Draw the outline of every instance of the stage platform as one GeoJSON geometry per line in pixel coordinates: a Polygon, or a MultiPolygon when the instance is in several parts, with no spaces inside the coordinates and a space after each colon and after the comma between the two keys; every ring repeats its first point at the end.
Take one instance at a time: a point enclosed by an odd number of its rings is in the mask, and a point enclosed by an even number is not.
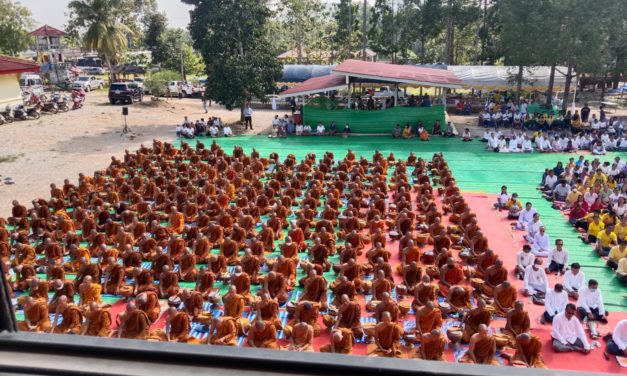
{"type": "Polygon", "coordinates": [[[318,108],[310,106],[305,106],[304,111],[304,123],[310,124],[314,130],[319,121],[328,127],[332,121],[335,121],[340,132],[346,123],[350,124],[352,133],[372,134],[383,133],[391,133],[396,124],[403,126],[408,122],[413,126],[420,120],[426,129],[431,131],[433,125],[438,119],[444,130],[445,124],[445,113],[444,106],[439,105],[428,107],[396,107],[383,110],[371,110],[373,111],[344,109],[330,110],[318,108]]]}

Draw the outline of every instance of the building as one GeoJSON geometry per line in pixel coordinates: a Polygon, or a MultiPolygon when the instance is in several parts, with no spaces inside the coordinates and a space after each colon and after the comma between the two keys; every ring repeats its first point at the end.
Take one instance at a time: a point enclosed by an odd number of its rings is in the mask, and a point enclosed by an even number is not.
{"type": "Polygon", "coordinates": [[[2,110],[8,105],[22,104],[22,95],[19,82],[20,76],[21,74],[31,72],[39,72],[40,68],[39,64],[31,61],[0,55],[0,110],[2,110]]]}

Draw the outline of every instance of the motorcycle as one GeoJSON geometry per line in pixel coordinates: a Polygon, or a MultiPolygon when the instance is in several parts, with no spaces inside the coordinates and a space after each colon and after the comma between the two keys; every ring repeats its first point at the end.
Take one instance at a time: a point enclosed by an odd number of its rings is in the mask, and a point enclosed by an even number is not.
{"type": "Polygon", "coordinates": [[[40,110],[36,107],[28,108],[28,109],[23,105],[19,105],[14,109],[15,118],[21,120],[28,120],[39,119],[41,115],[40,110]]]}
{"type": "Polygon", "coordinates": [[[75,110],[82,108],[85,100],[85,96],[86,96],[85,92],[82,88],[80,89],[73,89],[72,92],[72,97],[73,105],[72,109],[75,110]]]}
{"type": "Polygon", "coordinates": [[[57,105],[59,111],[64,112],[65,112],[69,111],[69,107],[67,103],[68,99],[66,95],[61,96],[59,93],[55,92],[56,93],[53,93],[52,101],[57,105]]]}
{"type": "Polygon", "coordinates": [[[59,109],[56,102],[46,99],[48,98],[44,95],[40,95],[42,96],[35,96],[33,99],[34,104],[37,109],[41,111],[50,113],[54,114],[58,113],[59,109]]]}
{"type": "Polygon", "coordinates": [[[0,115],[2,115],[3,118],[5,123],[11,123],[15,120],[14,111],[10,105],[7,105],[4,112],[1,112],[0,115]]]}

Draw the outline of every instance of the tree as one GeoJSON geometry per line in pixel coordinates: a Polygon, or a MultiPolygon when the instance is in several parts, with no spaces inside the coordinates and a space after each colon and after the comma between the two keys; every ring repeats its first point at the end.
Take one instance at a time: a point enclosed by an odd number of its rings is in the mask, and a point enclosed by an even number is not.
{"type": "Polygon", "coordinates": [[[121,21],[128,16],[123,13],[129,10],[127,0],[73,0],[67,5],[70,12],[70,23],[73,29],[77,30],[82,28],[86,29],[82,39],[84,47],[97,51],[102,55],[109,70],[110,79],[112,80],[112,70],[113,64],[128,47],[128,37],[132,34],[132,30],[121,21]]]}
{"type": "Polygon", "coordinates": [[[157,98],[161,96],[169,95],[169,91],[168,84],[171,81],[175,81],[179,79],[179,73],[175,71],[166,70],[154,73],[148,77],[145,81],[145,85],[152,95],[157,98]]]}
{"type": "Polygon", "coordinates": [[[156,44],[152,49],[152,54],[153,62],[161,65],[167,69],[181,72],[181,79],[185,79],[186,74],[197,75],[203,74],[204,69],[204,65],[201,58],[193,51],[191,38],[188,31],[178,28],[168,28],[159,37],[156,44]]]}
{"type": "Polygon", "coordinates": [[[399,35],[399,30],[398,13],[396,15],[395,4],[385,0],[376,0],[372,9],[372,14],[368,36],[372,49],[379,54],[391,58],[392,62],[396,62],[396,55],[399,51],[399,40],[407,37],[403,35],[399,35]]]}
{"type": "Polygon", "coordinates": [[[359,3],[355,3],[351,0],[341,0],[335,6],[333,18],[335,19],[336,27],[333,40],[332,54],[337,49],[338,55],[333,57],[342,60],[351,57],[351,54],[359,44],[361,40],[359,3]]]}
{"type": "Polygon", "coordinates": [[[319,0],[280,0],[278,4],[278,17],[284,30],[293,44],[297,54],[297,64],[303,64],[303,53],[308,52],[315,43],[315,40],[318,36],[318,31],[323,24],[324,4],[319,0]]]}
{"type": "Polygon", "coordinates": [[[144,38],[143,43],[149,50],[154,51],[158,48],[160,43],[160,39],[167,29],[167,18],[164,12],[154,12],[147,15],[144,20],[145,28],[144,38]]]}
{"type": "Polygon", "coordinates": [[[20,52],[24,51],[28,47],[32,40],[28,34],[33,25],[33,20],[29,9],[11,0],[0,0],[0,9],[3,9],[0,13],[0,36],[0,53],[16,56],[20,52]]]}
{"type": "Polygon", "coordinates": [[[193,42],[194,48],[202,54],[208,75],[206,93],[208,98],[225,105],[228,110],[240,106],[243,121],[243,108],[248,98],[255,97],[263,100],[269,92],[273,92],[282,73],[282,66],[276,58],[277,52],[269,42],[268,23],[271,13],[265,0],[182,0],[183,2],[194,6],[190,13],[190,32],[193,42]]]}

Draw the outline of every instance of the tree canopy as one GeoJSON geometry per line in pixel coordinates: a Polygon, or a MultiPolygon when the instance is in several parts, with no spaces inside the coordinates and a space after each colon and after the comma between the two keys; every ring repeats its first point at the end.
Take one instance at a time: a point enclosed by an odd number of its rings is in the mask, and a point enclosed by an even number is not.
{"type": "Polygon", "coordinates": [[[6,54],[14,56],[28,47],[32,40],[28,34],[33,25],[33,20],[29,9],[11,0],[0,0],[0,31],[0,53],[6,54]]]}

